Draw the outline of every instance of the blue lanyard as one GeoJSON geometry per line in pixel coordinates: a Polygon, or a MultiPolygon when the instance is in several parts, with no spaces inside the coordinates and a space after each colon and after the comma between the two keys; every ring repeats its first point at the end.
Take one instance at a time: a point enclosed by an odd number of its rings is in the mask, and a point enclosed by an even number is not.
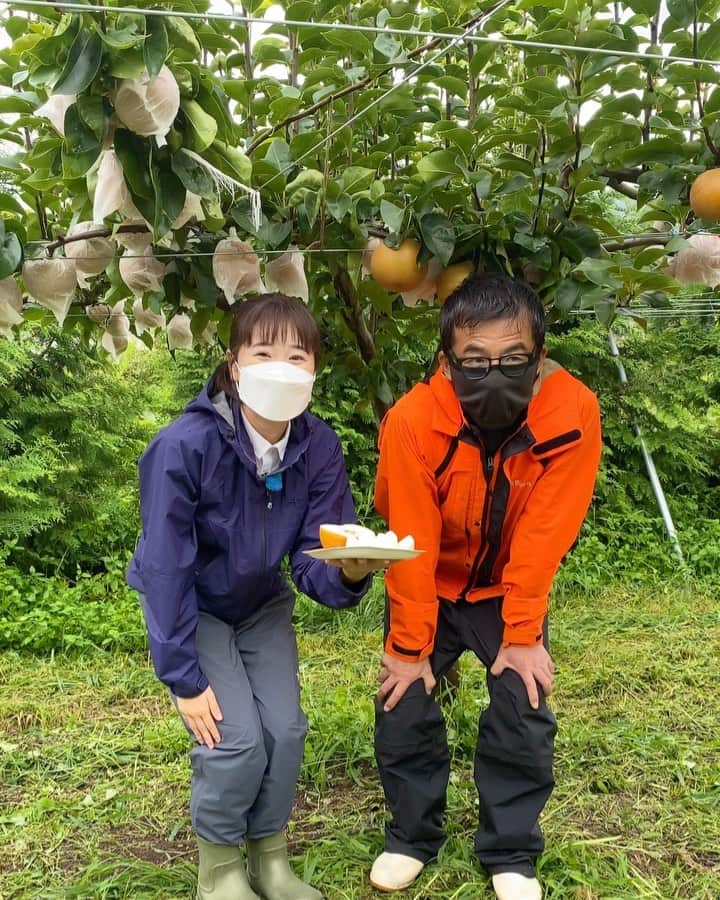
{"type": "Polygon", "coordinates": [[[265,476],[265,486],[268,491],[275,493],[281,491],[283,486],[283,472],[278,472],[265,476]]]}

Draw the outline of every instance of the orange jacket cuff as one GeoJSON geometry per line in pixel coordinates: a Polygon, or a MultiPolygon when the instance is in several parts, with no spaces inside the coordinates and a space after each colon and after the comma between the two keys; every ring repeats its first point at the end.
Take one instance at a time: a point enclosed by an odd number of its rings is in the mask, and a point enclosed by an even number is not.
{"type": "Polygon", "coordinates": [[[396,640],[391,632],[388,636],[385,643],[385,650],[389,655],[406,662],[419,662],[430,656],[433,650],[433,645],[431,644],[421,649],[406,647],[401,644],[396,640]]]}
{"type": "Polygon", "coordinates": [[[543,618],[513,626],[506,624],[504,628],[503,641],[503,647],[507,647],[511,645],[534,646],[543,643],[543,618]]]}

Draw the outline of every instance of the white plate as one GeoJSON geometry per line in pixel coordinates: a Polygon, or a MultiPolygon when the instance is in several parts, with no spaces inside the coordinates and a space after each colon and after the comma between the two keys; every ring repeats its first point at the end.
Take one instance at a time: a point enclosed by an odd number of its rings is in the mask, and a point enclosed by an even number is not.
{"type": "Polygon", "coordinates": [[[352,546],[348,547],[321,548],[305,551],[305,554],[315,559],[324,560],[359,559],[372,559],[397,561],[415,559],[425,551],[404,549],[396,547],[392,548],[352,546]]]}

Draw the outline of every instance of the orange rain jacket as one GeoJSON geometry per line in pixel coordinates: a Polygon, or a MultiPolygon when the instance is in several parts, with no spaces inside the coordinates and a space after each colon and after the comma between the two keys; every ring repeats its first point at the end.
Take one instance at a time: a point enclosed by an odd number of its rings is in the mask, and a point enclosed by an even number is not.
{"type": "Polygon", "coordinates": [[[397,536],[413,535],[418,549],[426,550],[419,558],[393,565],[387,573],[390,625],[386,651],[397,658],[422,660],[433,651],[439,599],[474,602],[503,595],[504,644],[533,645],[542,641],[542,628],[552,582],[561,562],[575,540],[591,501],[601,453],[600,413],[596,395],[553,361],[545,360],[539,389],[529,405],[527,420],[490,459],[469,434],[452,383],[440,372],[412,389],[388,413],[380,430],[380,458],[375,490],[376,508],[397,536]]]}

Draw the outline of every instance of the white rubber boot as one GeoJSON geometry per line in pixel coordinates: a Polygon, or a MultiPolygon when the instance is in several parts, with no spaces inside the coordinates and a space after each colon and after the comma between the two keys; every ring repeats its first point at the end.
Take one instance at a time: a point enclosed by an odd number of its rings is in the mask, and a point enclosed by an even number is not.
{"type": "Polygon", "coordinates": [[[372,867],[370,875],[370,883],[375,889],[385,892],[394,892],[408,888],[418,877],[424,868],[424,863],[414,858],[402,854],[383,852],[375,861],[372,867]]]}
{"type": "Polygon", "coordinates": [[[492,876],[492,884],[498,900],[542,900],[542,891],[539,881],[533,877],[527,877],[518,873],[508,872],[492,876]]]}

